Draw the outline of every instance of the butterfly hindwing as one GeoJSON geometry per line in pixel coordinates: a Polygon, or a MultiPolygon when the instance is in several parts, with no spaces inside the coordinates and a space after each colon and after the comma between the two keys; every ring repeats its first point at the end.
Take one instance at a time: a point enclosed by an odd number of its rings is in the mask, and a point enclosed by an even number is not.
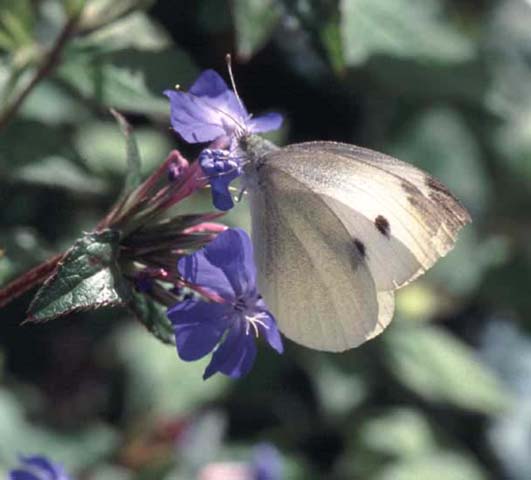
{"type": "Polygon", "coordinates": [[[377,292],[368,266],[346,227],[323,199],[287,173],[266,161],[259,170],[258,185],[249,191],[253,224],[253,238],[259,275],[259,286],[267,304],[277,319],[281,331],[289,338],[308,347],[330,351],[340,351],[357,346],[381,332],[392,318],[394,306],[392,292],[377,292]]]}

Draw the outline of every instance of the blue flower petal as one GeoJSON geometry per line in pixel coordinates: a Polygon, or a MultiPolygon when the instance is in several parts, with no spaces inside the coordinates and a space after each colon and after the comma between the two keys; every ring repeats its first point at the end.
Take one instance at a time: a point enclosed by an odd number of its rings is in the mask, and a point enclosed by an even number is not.
{"type": "Polygon", "coordinates": [[[244,297],[249,297],[255,295],[256,289],[256,269],[253,255],[252,242],[248,235],[243,229],[237,228],[230,228],[219,234],[216,239],[205,247],[205,259],[212,265],[221,269],[232,287],[235,298],[244,297]]]}
{"type": "Polygon", "coordinates": [[[176,304],[168,310],[167,314],[172,323],[175,335],[177,351],[180,358],[186,361],[193,361],[201,358],[213,350],[230,324],[230,315],[233,310],[230,304],[209,303],[199,300],[191,299],[176,304]]]}
{"type": "Polygon", "coordinates": [[[62,468],[54,464],[45,457],[36,455],[30,456],[21,456],[20,459],[22,463],[26,466],[33,467],[37,468],[43,471],[52,476],[57,475],[62,473],[62,468]]]}
{"type": "Polygon", "coordinates": [[[224,211],[231,209],[234,205],[232,197],[229,188],[230,183],[241,174],[241,169],[238,160],[231,157],[229,152],[225,150],[218,150],[204,149],[199,156],[199,161],[201,168],[209,180],[211,187],[214,207],[224,211]]]}
{"type": "Polygon", "coordinates": [[[264,336],[268,344],[276,351],[281,354],[283,353],[284,349],[282,339],[274,318],[272,314],[268,311],[264,311],[265,316],[260,318],[260,321],[264,323],[267,326],[265,327],[257,323],[260,334],[264,336]]]}
{"type": "Polygon", "coordinates": [[[257,117],[253,118],[248,122],[248,126],[249,130],[253,133],[257,133],[266,132],[278,129],[282,125],[283,119],[282,115],[275,113],[270,113],[257,117]]]}
{"type": "Polygon", "coordinates": [[[11,470],[9,473],[9,480],[40,480],[37,476],[32,473],[30,473],[26,471],[18,469],[14,469],[16,470],[11,470]]]}
{"type": "Polygon", "coordinates": [[[170,99],[171,121],[173,129],[177,132],[189,143],[198,143],[211,141],[223,136],[231,136],[236,128],[244,128],[248,114],[246,110],[238,100],[234,92],[229,89],[223,79],[214,70],[205,70],[187,92],[167,90],[163,93],[170,99]]]}
{"type": "Polygon", "coordinates": [[[222,269],[218,266],[212,264],[206,257],[205,248],[212,248],[212,244],[225,232],[221,232],[212,243],[192,254],[181,258],[178,262],[178,271],[185,280],[193,284],[198,285],[213,293],[215,293],[228,302],[234,301],[236,297],[232,286],[222,269]]]}
{"type": "Polygon", "coordinates": [[[20,460],[23,468],[14,469],[9,472],[9,480],[70,480],[70,478],[65,472],[62,466],[54,463],[42,456],[21,456],[20,460]]]}
{"type": "Polygon", "coordinates": [[[195,96],[204,98],[212,108],[218,109],[224,112],[227,118],[225,120],[231,119],[240,126],[243,126],[248,114],[245,108],[236,96],[234,92],[230,90],[223,78],[218,73],[210,69],[201,73],[189,90],[189,93],[195,96]]]}
{"type": "Polygon", "coordinates": [[[231,181],[238,177],[240,175],[237,170],[233,170],[219,175],[220,176],[210,178],[211,189],[213,205],[218,209],[222,211],[228,211],[235,205],[229,188],[231,181]]]}
{"type": "Polygon", "coordinates": [[[277,449],[272,445],[268,443],[263,443],[258,445],[254,448],[253,457],[251,463],[252,468],[254,472],[253,480],[281,480],[283,476],[282,459],[277,449]]]}
{"type": "Polygon", "coordinates": [[[239,378],[247,374],[253,366],[257,351],[252,331],[246,332],[244,322],[237,322],[230,330],[226,338],[214,353],[211,360],[204,373],[203,377],[205,380],[214,374],[218,372],[222,373],[232,378],[239,378]]]}
{"type": "Polygon", "coordinates": [[[202,96],[215,97],[223,94],[229,90],[228,86],[221,76],[215,71],[211,69],[207,69],[201,73],[194,83],[189,89],[189,93],[190,93],[196,96],[202,96]]]}
{"type": "Polygon", "coordinates": [[[208,104],[208,102],[192,95],[178,91],[168,90],[163,93],[170,99],[171,115],[171,123],[174,130],[181,135],[186,142],[191,143],[199,143],[211,141],[227,133],[224,127],[227,121],[223,117],[225,116],[222,111],[208,104]]]}

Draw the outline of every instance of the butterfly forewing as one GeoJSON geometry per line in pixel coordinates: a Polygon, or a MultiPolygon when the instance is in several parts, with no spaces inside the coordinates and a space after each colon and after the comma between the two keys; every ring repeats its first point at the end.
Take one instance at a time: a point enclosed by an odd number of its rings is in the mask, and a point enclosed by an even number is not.
{"type": "MultiPolygon", "coordinates": [[[[268,171],[281,171],[289,178],[300,184],[326,204],[346,230],[368,267],[378,291],[393,290],[407,283],[423,272],[453,247],[458,229],[471,220],[468,213],[444,186],[434,178],[414,167],[391,157],[358,147],[330,142],[313,142],[289,146],[271,153],[263,159],[268,171]]],[[[269,180],[262,177],[261,185],[267,184],[269,180]]],[[[315,215],[315,224],[321,220],[315,215]]]]}

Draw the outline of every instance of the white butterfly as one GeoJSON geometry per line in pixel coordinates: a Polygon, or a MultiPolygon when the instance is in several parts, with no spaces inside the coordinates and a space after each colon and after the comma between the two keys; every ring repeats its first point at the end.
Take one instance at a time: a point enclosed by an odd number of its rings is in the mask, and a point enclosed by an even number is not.
{"type": "Polygon", "coordinates": [[[280,149],[253,134],[240,138],[240,146],[246,158],[243,183],[249,194],[252,219],[252,233],[259,276],[258,283],[267,305],[275,316],[282,332],[293,341],[315,349],[338,352],[355,347],[381,333],[392,319],[394,308],[394,291],[421,275],[454,246],[457,232],[471,220],[468,212],[443,184],[426,173],[410,165],[383,154],[351,145],[331,142],[312,142],[293,145],[280,149]]]}

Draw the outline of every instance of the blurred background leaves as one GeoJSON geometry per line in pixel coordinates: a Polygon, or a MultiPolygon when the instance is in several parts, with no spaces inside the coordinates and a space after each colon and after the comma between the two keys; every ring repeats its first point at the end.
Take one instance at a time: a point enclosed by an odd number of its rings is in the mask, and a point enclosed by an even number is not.
{"type": "MultiPolygon", "coordinates": [[[[123,139],[109,112],[110,106],[125,114],[134,126],[146,176],[176,147],[192,158],[198,153],[169,131],[169,107],[161,91],[179,84],[186,88],[203,68],[225,72],[225,53],[234,52],[236,82],[250,112],[281,110],[288,121],[278,141],[333,140],[359,144],[394,155],[430,171],[450,186],[472,213],[474,223],[465,229],[455,250],[426,275],[399,293],[395,323],[380,337],[356,350],[337,355],[308,351],[290,343],[282,359],[263,350],[250,377],[235,383],[221,377],[202,382],[203,362],[189,364],[179,361],[173,348],[156,341],[123,310],[81,313],[41,326],[20,326],[29,295],[0,310],[0,473],[14,463],[18,452],[51,454],[83,479],[193,479],[206,464],[223,461],[248,462],[255,445],[266,440],[276,445],[283,458],[285,478],[473,480],[501,478],[527,480],[529,476],[531,370],[530,221],[531,196],[531,4],[525,0],[183,0],[0,0],[0,285],[53,254],[64,250],[84,231],[90,231],[119,194],[126,171],[123,139]]],[[[225,218],[228,224],[249,226],[245,201],[225,218]]],[[[209,210],[208,192],[179,208],[195,212],[209,210]]]]}

